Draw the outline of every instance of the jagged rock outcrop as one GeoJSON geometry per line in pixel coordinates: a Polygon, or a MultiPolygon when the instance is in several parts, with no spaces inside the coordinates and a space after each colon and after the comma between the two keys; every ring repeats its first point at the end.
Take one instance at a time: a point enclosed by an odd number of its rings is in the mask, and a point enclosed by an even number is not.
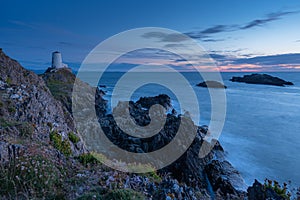
{"type": "Polygon", "coordinates": [[[205,166],[205,171],[214,191],[218,191],[218,192],[221,196],[225,196],[229,195],[238,196],[237,190],[244,191],[246,191],[247,187],[239,172],[227,161],[225,160],[212,160],[209,164],[205,166]]]}
{"type": "Polygon", "coordinates": [[[139,106],[149,109],[152,105],[156,104],[159,104],[166,108],[167,109],[171,107],[171,100],[169,96],[165,94],[160,94],[160,95],[153,97],[141,97],[136,103],[141,105],[139,106]]]}
{"type": "Polygon", "coordinates": [[[250,84],[258,84],[273,85],[278,86],[293,85],[293,83],[288,81],[286,81],[277,77],[274,77],[270,75],[266,74],[253,74],[249,75],[245,75],[242,77],[232,77],[230,80],[230,81],[235,82],[242,82],[250,84]]]}
{"type": "MultiPolygon", "coordinates": [[[[185,119],[186,128],[183,128],[184,132],[196,131],[197,135],[191,145],[187,150],[180,158],[170,165],[160,170],[160,173],[171,173],[173,177],[179,181],[199,190],[206,190],[208,186],[208,181],[212,183],[214,192],[221,191],[218,195],[226,196],[228,195],[237,198],[242,198],[246,189],[246,186],[241,176],[225,158],[223,149],[219,142],[214,142],[216,143],[213,149],[206,157],[202,158],[199,157],[199,152],[204,142],[204,138],[208,130],[206,126],[201,127],[197,127],[189,117],[184,115],[177,115],[174,113],[166,114],[166,122],[163,129],[159,131],[159,133],[149,138],[140,138],[129,136],[119,128],[114,120],[113,115],[108,115],[104,117],[100,117],[99,121],[103,130],[108,138],[116,145],[123,149],[137,153],[145,153],[157,150],[168,144],[175,136],[178,130],[181,121],[185,119]]],[[[155,97],[144,97],[135,102],[120,102],[115,109],[119,112],[113,112],[114,116],[118,116],[125,120],[124,124],[128,124],[125,110],[129,104],[130,117],[133,117],[136,123],[141,126],[145,126],[149,124],[151,120],[156,120],[156,114],[152,114],[151,119],[149,115],[149,109],[152,105],[159,104],[166,108],[171,106],[170,98],[166,95],[160,95],[155,97]]],[[[127,161],[126,158],[120,158],[124,161],[127,161]]],[[[176,148],[181,148],[179,143],[176,148]]],[[[157,116],[162,115],[162,113],[158,113],[157,116]]]]}

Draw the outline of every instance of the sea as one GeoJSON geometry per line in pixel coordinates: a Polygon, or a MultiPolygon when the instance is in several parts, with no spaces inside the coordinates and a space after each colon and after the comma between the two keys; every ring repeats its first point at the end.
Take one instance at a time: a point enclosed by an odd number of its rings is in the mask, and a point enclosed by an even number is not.
{"type": "MultiPolygon", "coordinates": [[[[282,87],[269,85],[263,85],[232,82],[228,80],[234,76],[241,76],[252,73],[240,72],[231,73],[225,72],[221,74],[224,84],[228,87],[225,91],[226,97],[226,115],[224,127],[219,139],[226,152],[227,158],[232,164],[242,175],[247,185],[252,185],[255,179],[263,182],[265,178],[272,180],[276,180],[281,183],[286,182],[293,186],[300,186],[300,73],[294,72],[268,72],[267,74],[281,78],[294,83],[294,85],[282,87]]],[[[202,77],[197,72],[182,72],[181,74],[187,79],[191,87],[194,91],[198,99],[200,110],[200,120],[198,125],[202,125],[209,124],[211,116],[211,100],[207,88],[197,87],[196,84],[203,81],[202,77]]],[[[136,89],[130,96],[130,100],[138,100],[141,97],[155,96],[164,93],[170,96],[175,110],[180,111],[180,105],[172,89],[153,83],[136,88],[136,89]]],[[[102,75],[98,82],[101,87],[107,94],[103,97],[109,101],[109,107],[108,112],[111,112],[113,106],[110,101],[113,97],[119,100],[129,100],[129,99],[124,99],[122,94],[114,92],[117,81],[126,73],[118,72],[107,72],[102,75]]],[[[122,84],[122,92],[131,91],[134,83],[122,84]]],[[[175,79],[168,80],[167,75],[166,78],[172,87],[178,87],[179,81],[175,79]]],[[[87,73],[85,81],[89,82],[89,78],[97,74],[87,73]]],[[[149,72],[139,75],[140,79],[149,76],[149,72]]],[[[196,109],[193,106],[188,109],[196,109]]],[[[164,73],[157,73],[161,76],[164,73]]]]}

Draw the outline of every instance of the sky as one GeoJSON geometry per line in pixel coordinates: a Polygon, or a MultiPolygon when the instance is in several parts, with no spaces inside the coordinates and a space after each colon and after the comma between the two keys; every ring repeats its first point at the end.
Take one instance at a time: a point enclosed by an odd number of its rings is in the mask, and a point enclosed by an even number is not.
{"type": "MultiPolygon", "coordinates": [[[[183,33],[197,41],[211,56],[216,61],[219,71],[300,71],[300,2],[296,0],[259,1],[247,0],[243,1],[233,0],[222,1],[216,0],[198,0],[182,1],[178,0],[124,1],[105,0],[101,1],[59,1],[55,0],[49,1],[16,1],[1,1],[0,14],[0,46],[6,54],[17,60],[27,69],[41,70],[45,69],[51,65],[51,52],[58,50],[63,53],[63,61],[76,70],[88,54],[101,42],[118,33],[135,28],[150,27],[159,27],[171,29],[183,33]]],[[[145,52],[128,55],[125,59],[119,59],[120,65],[116,69],[121,70],[132,64],[137,64],[146,57],[159,62],[169,59],[169,55],[163,58],[157,53],[145,52]]],[[[171,59],[169,64],[183,71],[190,71],[189,65],[179,59],[171,59]]],[[[156,34],[157,39],[170,42],[170,45],[175,45],[178,41],[156,34]]]]}

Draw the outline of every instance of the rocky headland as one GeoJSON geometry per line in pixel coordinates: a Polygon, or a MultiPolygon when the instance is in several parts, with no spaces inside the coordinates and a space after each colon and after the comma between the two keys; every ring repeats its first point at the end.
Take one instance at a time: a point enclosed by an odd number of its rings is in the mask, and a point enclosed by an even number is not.
{"type": "MultiPolygon", "coordinates": [[[[99,123],[107,136],[114,144],[130,152],[143,153],[151,152],[168,144],[175,136],[181,120],[185,120],[190,128],[185,131],[196,130],[197,134],[187,151],[176,161],[163,169],[143,174],[135,174],[117,171],[107,167],[96,159],[98,155],[87,150],[83,135],[74,124],[71,96],[75,79],[75,75],[68,69],[61,69],[54,71],[47,71],[39,76],[32,72],[23,68],[18,62],[10,58],[0,49],[0,199],[7,199],[164,199],[250,199],[263,199],[267,197],[274,199],[286,199],[284,195],[275,190],[273,184],[266,185],[256,182],[248,190],[239,172],[227,161],[221,144],[216,141],[212,150],[204,159],[198,156],[201,145],[210,145],[203,139],[209,132],[207,126],[196,126],[188,115],[178,114],[174,111],[166,115],[166,122],[163,129],[157,134],[149,138],[138,138],[127,135],[117,125],[112,115],[106,113],[107,103],[104,92],[100,89],[91,87],[87,84],[78,80],[81,87],[96,95],[84,97],[94,100],[99,123]]],[[[153,97],[142,97],[137,102],[120,102],[114,110],[122,116],[122,112],[128,103],[130,108],[130,114],[138,125],[144,126],[150,123],[149,108],[157,103],[168,109],[172,108],[170,97],[163,94],[153,97]]],[[[124,123],[129,119],[124,118],[124,123]]],[[[158,115],[162,113],[153,113],[158,115]]]]}
{"type": "Polygon", "coordinates": [[[230,81],[235,82],[242,82],[250,84],[258,84],[271,85],[280,86],[293,85],[293,83],[288,81],[286,81],[277,77],[274,77],[270,75],[266,74],[253,74],[249,75],[245,75],[242,77],[232,77],[230,80],[230,81]]]}

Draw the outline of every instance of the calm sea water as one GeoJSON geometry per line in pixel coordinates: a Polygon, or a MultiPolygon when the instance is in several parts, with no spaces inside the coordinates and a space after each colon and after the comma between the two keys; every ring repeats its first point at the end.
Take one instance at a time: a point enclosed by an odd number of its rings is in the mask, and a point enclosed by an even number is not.
{"type": "MultiPolygon", "coordinates": [[[[293,185],[300,185],[300,175],[299,171],[300,167],[300,73],[267,73],[291,81],[296,85],[284,87],[238,83],[233,83],[228,80],[233,76],[241,76],[248,73],[222,73],[223,80],[228,89],[226,89],[227,103],[227,111],[225,125],[220,140],[226,151],[229,160],[242,174],[247,184],[252,184],[255,178],[262,181],[266,178],[277,180],[281,182],[291,181],[293,185]]],[[[201,110],[200,125],[209,123],[211,111],[210,97],[207,89],[194,86],[203,79],[196,73],[182,73],[193,88],[197,96],[201,110]]],[[[166,88],[155,84],[151,84],[140,88],[133,93],[131,99],[136,101],[139,97],[146,96],[152,96],[165,93],[171,96],[175,109],[179,110],[179,105],[174,94],[166,88]]],[[[122,73],[106,73],[100,80],[100,84],[107,85],[103,90],[107,91],[106,99],[110,100],[112,96],[115,84],[122,75],[122,73]]],[[[131,89],[132,84],[122,84],[124,94],[131,89]]],[[[114,94],[114,97],[120,100],[129,100],[127,99],[122,99],[122,94],[114,94]]],[[[177,80],[169,80],[172,85],[178,85],[177,80]]],[[[90,77],[95,76],[95,74],[89,74],[85,80],[88,81],[90,77]]],[[[141,74],[141,79],[148,74],[141,74]]]]}

